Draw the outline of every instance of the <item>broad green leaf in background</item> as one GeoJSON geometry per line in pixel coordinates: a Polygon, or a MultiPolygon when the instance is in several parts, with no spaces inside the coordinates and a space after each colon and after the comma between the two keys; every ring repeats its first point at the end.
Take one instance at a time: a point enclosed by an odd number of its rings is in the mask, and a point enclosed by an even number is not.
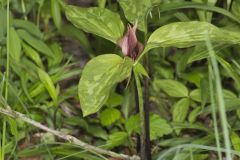
{"type": "Polygon", "coordinates": [[[147,43],[147,48],[166,47],[173,47],[184,48],[193,46],[206,41],[206,37],[208,35],[212,43],[217,42],[225,43],[230,44],[236,44],[240,42],[240,32],[234,32],[221,29],[211,24],[206,22],[193,21],[191,22],[177,22],[169,24],[166,25],[161,27],[152,33],[147,43]]]}
{"type": "Polygon", "coordinates": [[[195,122],[197,118],[197,117],[201,111],[202,107],[197,107],[193,109],[190,113],[188,117],[188,121],[191,123],[195,122]]]}
{"type": "Polygon", "coordinates": [[[144,32],[147,32],[147,16],[149,11],[153,5],[157,3],[157,2],[159,3],[162,1],[152,0],[120,0],[118,1],[120,4],[122,9],[123,9],[125,16],[129,22],[131,22],[133,25],[137,20],[138,24],[138,29],[144,32]]]}
{"type": "Polygon", "coordinates": [[[132,132],[136,132],[139,133],[140,131],[140,124],[139,126],[140,122],[140,118],[138,113],[137,115],[133,115],[129,118],[127,119],[125,123],[125,127],[128,133],[131,134],[132,132]]]}
{"type": "Polygon", "coordinates": [[[43,70],[39,68],[38,70],[38,74],[39,78],[45,87],[53,101],[56,102],[58,94],[53,82],[50,76],[43,70]]]}
{"type": "Polygon", "coordinates": [[[114,108],[108,108],[104,110],[100,113],[100,121],[103,126],[107,126],[110,125],[116,121],[120,118],[121,114],[119,110],[114,108]]]}
{"type": "Polygon", "coordinates": [[[51,0],[51,11],[54,23],[58,30],[59,29],[61,28],[61,10],[60,5],[58,1],[59,0],[51,0]]]}
{"type": "Polygon", "coordinates": [[[158,90],[158,89],[162,90],[170,96],[175,97],[187,97],[188,95],[188,90],[185,85],[177,81],[169,79],[161,79],[163,80],[158,79],[160,80],[156,80],[153,82],[154,88],[158,90]]]}
{"type": "Polygon", "coordinates": [[[111,107],[115,107],[121,105],[123,101],[123,96],[115,92],[111,93],[106,103],[106,106],[111,107]]]}
{"type": "Polygon", "coordinates": [[[125,132],[116,132],[110,135],[108,140],[107,141],[107,145],[106,143],[107,148],[111,149],[112,148],[119,146],[127,142],[128,134],[125,132]]]}
{"type": "Polygon", "coordinates": [[[161,118],[159,115],[154,114],[150,116],[150,139],[153,140],[157,139],[158,137],[162,137],[164,135],[170,134],[172,132],[172,128],[171,127],[167,122],[166,120],[161,118]]]}
{"type": "Polygon", "coordinates": [[[108,138],[108,134],[104,128],[99,125],[91,125],[90,127],[89,125],[87,132],[88,130],[88,134],[89,132],[92,136],[104,139],[105,140],[109,139],[108,138]]]}
{"type": "Polygon", "coordinates": [[[190,100],[189,98],[183,98],[181,99],[176,103],[175,104],[173,107],[173,122],[184,122],[187,116],[189,110],[190,100]]]}
{"type": "Polygon", "coordinates": [[[202,102],[201,94],[201,90],[199,89],[195,89],[191,91],[189,95],[191,99],[197,102],[202,102]]]}
{"type": "Polygon", "coordinates": [[[123,59],[119,56],[114,54],[104,54],[106,55],[101,55],[94,58],[90,60],[87,64],[84,69],[78,86],[79,90],[78,92],[82,111],[84,116],[95,113],[96,112],[105,104],[109,96],[111,89],[116,83],[120,82],[130,76],[132,66],[133,62],[130,58],[126,57],[127,58],[123,59]]]}
{"type": "Polygon", "coordinates": [[[232,131],[230,136],[231,140],[234,150],[239,151],[240,151],[240,144],[239,146],[240,142],[240,138],[238,134],[236,132],[232,131]]]}
{"type": "Polygon", "coordinates": [[[92,53],[92,50],[88,39],[87,38],[86,33],[81,30],[80,30],[71,24],[66,25],[62,26],[60,30],[59,31],[61,35],[65,37],[77,39],[79,42],[82,48],[83,47],[87,52],[92,53]]]}
{"type": "Polygon", "coordinates": [[[9,49],[11,57],[15,60],[18,61],[20,61],[21,53],[21,42],[20,38],[19,38],[17,33],[16,33],[15,29],[11,27],[10,29],[9,38],[10,44],[8,45],[10,45],[9,49]]]}
{"type": "Polygon", "coordinates": [[[113,43],[117,43],[117,42],[123,35],[124,30],[124,26],[118,14],[104,8],[95,7],[87,8],[83,8],[70,5],[66,7],[66,15],[69,21],[71,22],[77,27],[87,32],[98,35],[99,36],[109,40],[113,42],[113,43]]]}
{"type": "Polygon", "coordinates": [[[153,32],[149,38],[146,46],[143,52],[139,58],[139,59],[149,50],[153,48],[162,47],[171,47],[184,48],[194,46],[201,43],[205,42],[207,36],[208,36],[211,42],[214,43],[232,44],[236,44],[240,43],[240,32],[226,31],[228,30],[221,29],[209,23],[205,22],[196,21],[193,21],[189,22],[177,22],[165,25],[159,28],[153,32]]]}
{"type": "MultiPolygon", "coordinates": [[[[150,117],[150,139],[153,140],[157,139],[158,137],[162,137],[164,135],[170,134],[172,132],[172,128],[171,127],[167,122],[166,120],[162,118],[158,115],[156,114],[152,114],[150,117]]],[[[126,129],[128,133],[129,134],[133,133],[131,132],[140,133],[140,120],[139,115],[133,115],[126,121],[125,126],[126,129]]]]}

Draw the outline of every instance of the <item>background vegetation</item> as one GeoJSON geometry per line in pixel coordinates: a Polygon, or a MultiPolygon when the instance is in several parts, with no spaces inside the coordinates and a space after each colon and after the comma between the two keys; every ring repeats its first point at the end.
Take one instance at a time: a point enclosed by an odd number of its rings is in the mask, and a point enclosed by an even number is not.
{"type": "MultiPolygon", "coordinates": [[[[141,114],[143,110],[137,111],[136,106],[148,108],[149,113],[149,129],[151,144],[150,150],[152,159],[176,160],[239,159],[240,155],[240,101],[239,97],[240,89],[240,57],[239,53],[240,33],[240,1],[234,0],[103,0],[0,0],[0,103],[1,107],[0,114],[1,159],[45,160],[52,159],[86,159],[90,160],[113,159],[122,159],[120,154],[132,156],[138,155],[144,159],[139,152],[139,137],[142,133],[145,125],[141,114]],[[124,56],[118,42],[127,31],[127,24],[133,25],[137,22],[137,38],[145,47],[140,56],[134,60],[124,56]],[[82,141],[105,150],[112,150],[113,152],[107,153],[87,147],[66,137],[65,134],[72,135],[82,141]],[[59,132],[48,132],[28,123],[31,119],[59,132]],[[7,111],[23,112],[23,117],[7,111]],[[84,65],[92,59],[92,64],[84,65]],[[121,72],[115,67],[120,65],[121,72]]],[[[138,156],[132,157],[138,160],[138,156]]]]}

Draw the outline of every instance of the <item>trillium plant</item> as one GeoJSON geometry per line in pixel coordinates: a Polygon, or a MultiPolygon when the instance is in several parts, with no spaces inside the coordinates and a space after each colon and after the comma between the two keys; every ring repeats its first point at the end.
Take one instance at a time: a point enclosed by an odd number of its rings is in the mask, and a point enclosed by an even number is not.
{"type": "MultiPolygon", "coordinates": [[[[231,31],[221,29],[207,22],[194,21],[188,22],[178,22],[172,23],[162,26],[150,34],[148,32],[147,19],[148,15],[155,4],[154,0],[145,4],[145,1],[135,1],[119,0],[119,3],[123,10],[128,23],[124,24],[119,14],[105,8],[95,7],[87,8],[83,8],[75,6],[65,6],[65,12],[68,20],[78,28],[84,31],[106,39],[113,43],[121,49],[121,53],[116,53],[102,54],[93,58],[85,65],[79,82],[78,91],[81,108],[84,117],[98,112],[106,103],[114,87],[121,82],[127,79],[134,84],[134,90],[136,97],[134,101],[139,112],[140,122],[140,150],[139,150],[141,159],[147,160],[151,159],[149,141],[150,137],[149,136],[149,122],[147,97],[143,96],[143,91],[147,93],[149,77],[147,71],[148,66],[147,63],[142,66],[144,58],[147,62],[147,53],[151,52],[151,49],[161,47],[173,47],[182,48],[194,46],[201,43],[205,43],[207,39],[214,43],[218,43],[235,44],[239,43],[239,35],[231,31]],[[144,45],[138,40],[136,34],[138,32],[145,36],[142,38],[145,40],[144,45]],[[145,6],[140,9],[136,8],[133,12],[130,6],[136,6],[134,7],[145,6]],[[228,37],[222,37],[222,35],[228,35],[228,37]]],[[[172,132],[171,128],[164,119],[161,124],[165,129],[161,134],[161,136],[172,132]]],[[[189,99],[184,99],[184,103],[189,104],[189,99]]]]}

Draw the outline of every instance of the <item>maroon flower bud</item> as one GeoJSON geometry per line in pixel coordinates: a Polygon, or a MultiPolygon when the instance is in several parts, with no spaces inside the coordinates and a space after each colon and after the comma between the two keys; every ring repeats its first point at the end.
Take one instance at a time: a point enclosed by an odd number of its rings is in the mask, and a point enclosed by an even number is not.
{"type": "Polygon", "coordinates": [[[118,42],[118,46],[121,47],[122,51],[122,53],[126,56],[130,57],[134,60],[136,60],[138,56],[139,56],[143,49],[143,45],[137,39],[136,34],[137,22],[133,27],[129,24],[128,23],[128,28],[127,32],[118,42]]]}

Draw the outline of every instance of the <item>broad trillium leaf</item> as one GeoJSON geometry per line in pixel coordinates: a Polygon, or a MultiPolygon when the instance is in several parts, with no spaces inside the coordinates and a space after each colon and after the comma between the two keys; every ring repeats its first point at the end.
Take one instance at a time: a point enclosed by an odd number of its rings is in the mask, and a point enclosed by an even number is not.
{"type": "Polygon", "coordinates": [[[118,1],[120,4],[122,9],[123,9],[125,16],[129,22],[134,23],[135,23],[136,19],[138,22],[138,27],[140,31],[146,32],[147,30],[147,15],[150,9],[154,4],[159,3],[159,0],[120,0],[118,1]]]}
{"type": "Polygon", "coordinates": [[[137,58],[139,59],[146,53],[151,49],[159,47],[172,47],[183,48],[195,46],[204,43],[207,39],[208,38],[213,44],[217,43],[224,44],[239,44],[240,42],[240,32],[232,31],[227,30],[219,28],[207,22],[193,21],[189,22],[177,22],[165,25],[159,28],[153,32],[149,38],[146,46],[145,47],[143,53],[137,58]]]}
{"type": "Polygon", "coordinates": [[[109,40],[116,44],[119,39],[123,36],[124,30],[124,26],[118,14],[111,11],[105,8],[93,7],[87,8],[83,8],[75,6],[68,5],[66,8],[65,12],[68,20],[72,22],[76,27],[81,29],[85,31],[99,36],[109,40]]]}
{"type": "Polygon", "coordinates": [[[80,80],[78,90],[79,88],[79,97],[82,111],[84,116],[95,113],[105,104],[109,96],[111,89],[116,83],[120,82],[130,76],[133,63],[133,62],[130,58],[126,57],[123,59],[119,56],[115,54],[104,54],[106,55],[101,55],[94,58],[88,62],[84,69],[80,80]]]}

